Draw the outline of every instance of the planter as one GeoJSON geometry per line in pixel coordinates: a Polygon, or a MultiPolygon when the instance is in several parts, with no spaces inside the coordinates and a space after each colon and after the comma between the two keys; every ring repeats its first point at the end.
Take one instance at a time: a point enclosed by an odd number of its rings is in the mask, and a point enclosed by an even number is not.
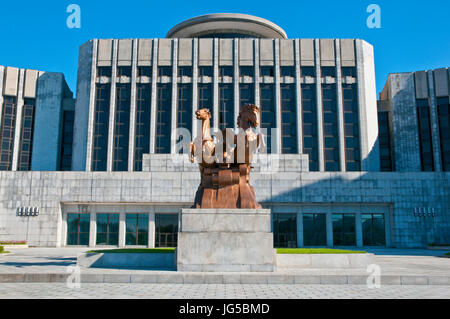
{"type": "Polygon", "coordinates": [[[0,245],[4,247],[5,251],[7,250],[16,249],[20,249],[29,248],[27,244],[15,244],[11,245],[6,244],[2,245],[0,245]]]}
{"type": "Polygon", "coordinates": [[[364,268],[373,263],[373,258],[374,254],[364,253],[366,254],[277,254],[277,268],[286,269],[294,269],[317,268],[322,269],[326,268],[330,269],[337,268],[364,268]]]}
{"type": "Polygon", "coordinates": [[[175,253],[84,253],[77,256],[77,265],[81,267],[92,268],[123,268],[142,269],[165,270],[175,270],[176,268],[175,253]]]}

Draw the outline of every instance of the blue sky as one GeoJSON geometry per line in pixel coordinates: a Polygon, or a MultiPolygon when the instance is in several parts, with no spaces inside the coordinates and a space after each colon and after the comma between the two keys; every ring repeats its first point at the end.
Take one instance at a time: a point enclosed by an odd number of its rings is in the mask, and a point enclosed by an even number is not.
{"type": "Polygon", "coordinates": [[[250,14],[265,18],[281,26],[287,33],[289,38],[361,38],[375,46],[375,63],[378,93],[383,87],[388,73],[430,69],[450,66],[450,0],[430,0],[426,1],[410,0],[355,0],[337,1],[325,0],[267,1],[246,0],[210,1],[198,0],[185,1],[137,0],[118,1],[112,0],[72,0],[10,1],[2,0],[1,11],[0,28],[3,32],[0,47],[0,65],[37,69],[46,71],[63,72],[71,89],[75,92],[77,71],[78,46],[92,38],[157,38],[164,37],[169,29],[178,23],[192,17],[209,13],[229,12],[250,14]],[[81,29],[69,29],[66,25],[67,16],[66,9],[71,2],[81,6],[81,29]],[[369,15],[366,11],[367,6],[374,3],[381,7],[381,29],[369,29],[365,23],[369,15]]]}

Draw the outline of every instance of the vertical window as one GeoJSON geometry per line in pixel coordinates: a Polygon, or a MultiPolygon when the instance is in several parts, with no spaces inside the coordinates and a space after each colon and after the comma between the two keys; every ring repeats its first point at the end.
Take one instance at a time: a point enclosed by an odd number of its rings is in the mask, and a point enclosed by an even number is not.
{"type": "Polygon", "coordinates": [[[150,128],[151,90],[150,84],[137,84],[136,109],[135,147],[134,162],[134,171],[142,171],[142,164],[143,154],[149,154],[150,128]]]}
{"type": "Polygon", "coordinates": [[[297,248],[297,214],[287,213],[274,213],[273,216],[273,222],[274,244],[275,248],[297,248]]]}
{"type": "Polygon", "coordinates": [[[356,78],[356,68],[354,67],[342,67],[342,77],[351,77],[356,78]]]}
{"type": "Polygon", "coordinates": [[[356,235],[355,218],[355,214],[332,214],[333,232],[333,245],[340,246],[356,246],[356,235]]]}
{"type": "Polygon", "coordinates": [[[198,107],[199,109],[206,108],[210,110],[211,114],[211,124],[212,126],[214,122],[213,117],[213,105],[212,84],[208,83],[199,83],[198,86],[198,107]]]}
{"type": "Polygon", "coordinates": [[[304,77],[316,77],[316,73],[315,68],[314,66],[305,66],[301,67],[301,76],[304,77]]]}
{"type": "Polygon", "coordinates": [[[114,138],[113,163],[113,171],[128,171],[129,132],[130,106],[130,84],[117,84],[116,95],[116,106],[115,117],[114,138]]]}
{"type": "Polygon", "coordinates": [[[379,134],[380,156],[380,165],[381,171],[393,171],[391,151],[390,131],[389,120],[389,112],[379,112],[378,115],[379,134]]]}
{"type": "Polygon", "coordinates": [[[112,72],[112,68],[110,67],[98,67],[97,70],[97,77],[109,77],[110,79],[112,72]]]}
{"type": "Polygon", "coordinates": [[[35,103],[35,99],[25,99],[22,114],[22,127],[20,143],[20,149],[18,169],[20,171],[29,171],[31,168],[31,157],[32,151],[33,133],[34,125],[35,103]]]}
{"type": "MultiPolygon", "coordinates": [[[[179,84],[178,87],[177,123],[177,128],[183,128],[189,130],[192,134],[192,88],[191,84],[179,84]]],[[[177,142],[181,141],[182,137],[180,136],[177,142]]],[[[183,153],[183,148],[181,148],[179,153],[183,153]]]]}
{"type": "Polygon", "coordinates": [[[359,124],[357,92],[357,88],[355,84],[342,84],[343,96],[344,124],[345,158],[346,171],[360,171],[361,167],[359,137],[359,124]]]}
{"type": "Polygon", "coordinates": [[[253,83],[241,83],[239,89],[240,87],[240,105],[242,106],[246,104],[254,104],[255,102],[255,92],[253,83]]]}
{"type": "Polygon", "coordinates": [[[309,158],[309,171],[319,171],[318,156],[317,115],[316,92],[316,86],[311,84],[302,84],[301,88],[302,90],[302,119],[303,141],[303,153],[308,154],[309,158]]]}
{"type": "Polygon", "coordinates": [[[188,77],[192,77],[192,67],[190,66],[179,66],[178,69],[178,77],[186,76],[188,77]]]}
{"type": "Polygon", "coordinates": [[[159,66],[158,69],[158,76],[162,77],[160,76],[172,77],[173,73],[172,71],[172,67],[170,66],[159,66]]]}
{"type": "Polygon", "coordinates": [[[281,66],[280,69],[280,75],[283,77],[287,76],[288,77],[295,77],[295,67],[293,66],[281,66]]]}
{"type": "Polygon", "coordinates": [[[205,76],[206,77],[212,77],[213,75],[213,67],[209,66],[199,66],[199,72],[198,76],[201,77],[205,76]]]}
{"type": "Polygon", "coordinates": [[[416,99],[417,109],[418,124],[419,134],[419,139],[421,159],[421,167],[422,171],[434,171],[434,161],[432,145],[431,129],[430,120],[430,113],[428,99],[416,99]]]}
{"type": "Polygon", "coordinates": [[[252,77],[254,76],[254,71],[255,71],[253,66],[240,66],[239,70],[240,74],[241,77],[245,76],[252,77]]]}
{"type": "Polygon", "coordinates": [[[120,66],[118,67],[117,68],[117,77],[122,77],[122,76],[130,78],[132,74],[132,70],[131,66],[120,66]]]}
{"type": "Polygon", "coordinates": [[[448,96],[443,98],[437,98],[438,118],[439,127],[440,135],[440,145],[441,150],[442,170],[445,171],[450,171],[450,104],[448,96]]]}
{"type": "Polygon", "coordinates": [[[112,214],[109,213],[105,214],[97,214],[97,228],[96,245],[118,245],[119,225],[119,214],[112,214]]]}
{"type": "Polygon", "coordinates": [[[60,171],[71,171],[72,151],[73,138],[74,116],[74,111],[63,111],[63,128],[60,158],[60,171]]]}
{"type": "Polygon", "coordinates": [[[148,66],[139,66],[137,69],[137,77],[143,76],[150,77],[152,76],[152,68],[148,66]]]}
{"type": "Polygon", "coordinates": [[[147,214],[126,214],[126,245],[137,245],[148,246],[148,226],[149,220],[147,214]]]}
{"type": "Polygon", "coordinates": [[[334,67],[321,67],[321,76],[324,77],[336,77],[336,68],[334,67]]]}
{"type": "Polygon", "coordinates": [[[234,70],[233,66],[220,66],[219,69],[219,76],[222,77],[224,76],[233,77],[234,71],[234,70]]]}
{"type": "Polygon", "coordinates": [[[361,218],[363,238],[363,246],[385,246],[385,223],[384,214],[361,214],[361,218]]]}
{"type": "Polygon", "coordinates": [[[336,84],[322,84],[323,108],[323,127],[324,153],[325,171],[339,171],[339,145],[338,138],[337,115],[338,117],[337,109],[336,88],[336,84]]]}
{"type": "Polygon", "coordinates": [[[96,84],[96,99],[95,103],[94,126],[93,148],[92,167],[92,171],[106,171],[107,165],[108,132],[109,124],[110,92],[111,88],[110,84],[96,84]]]}
{"type": "Polygon", "coordinates": [[[90,219],[90,214],[67,214],[67,245],[82,246],[88,246],[89,244],[90,219]]]}
{"type": "Polygon", "coordinates": [[[156,142],[155,153],[160,154],[169,154],[171,150],[170,148],[171,146],[171,120],[172,108],[171,104],[172,100],[171,95],[171,85],[164,83],[159,83],[158,87],[156,123],[156,142]]]}
{"type": "Polygon", "coordinates": [[[233,84],[224,83],[220,83],[219,86],[219,129],[222,130],[226,128],[234,128],[234,88],[233,84]]]}
{"type": "Polygon", "coordinates": [[[15,97],[4,96],[4,100],[2,116],[0,128],[0,148],[0,170],[12,170],[12,162],[14,143],[15,127],[17,106],[17,102],[15,97]]]}
{"type": "Polygon", "coordinates": [[[261,110],[261,123],[260,127],[266,130],[265,134],[266,138],[267,154],[272,153],[272,142],[271,129],[276,127],[275,115],[276,113],[275,107],[274,90],[274,84],[260,84],[260,92],[261,98],[260,96],[261,110]]]}
{"type": "Polygon", "coordinates": [[[282,141],[282,154],[297,154],[297,118],[295,91],[295,84],[281,84],[281,121],[282,129],[281,127],[282,141]]]}
{"type": "Polygon", "coordinates": [[[326,214],[303,214],[303,228],[304,242],[304,246],[327,246],[326,218],[326,214]]]}
{"type": "Polygon", "coordinates": [[[155,247],[177,247],[178,219],[178,214],[155,214],[155,226],[156,230],[155,239],[155,247]]]}
{"type": "Polygon", "coordinates": [[[261,66],[260,69],[260,76],[263,77],[263,76],[274,77],[274,67],[272,66],[261,66]]]}

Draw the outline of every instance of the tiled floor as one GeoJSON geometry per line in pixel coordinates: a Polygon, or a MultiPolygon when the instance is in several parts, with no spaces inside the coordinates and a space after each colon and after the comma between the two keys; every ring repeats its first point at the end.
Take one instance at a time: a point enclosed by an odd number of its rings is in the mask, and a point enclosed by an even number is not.
{"type": "Polygon", "coordinates": [[[142,298],[151,299],[280,299],[288,298],[300,299],[315,299],[319,298],[334,299],[347,298],[352,299],[356,298],[360,299],[409,298],[416,299],[439,298],[450,299],[450,286],[382,286],[378,288],[369,289],[364,285],[265,285],[205,284],[195,285],[185,284],[181,285],[177,284],[81,284],[80,288],[70,288],[65,284],[0,284],[0,298],[11,299],[19,299],[23,298],[40,299],[48,298],[57,299],[101,299],[130,298],[137,299],[142,298]]]}

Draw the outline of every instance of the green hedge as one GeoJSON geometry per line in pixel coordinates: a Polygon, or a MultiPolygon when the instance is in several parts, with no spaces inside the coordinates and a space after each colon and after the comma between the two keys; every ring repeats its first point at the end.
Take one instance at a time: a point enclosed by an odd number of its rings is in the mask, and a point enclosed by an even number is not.
{"type": "Polygon", "coordinates": [[[4,249],[4,247],[2,246],[0,246],[0,253],[3,253],[4,249]]]}
{"type": "Polygon", "coordinates": [[[278,254],[351,254],[366,253],[366,251],[346,250],[337,249],[325,248],[278,248],[277,251],[278,254]]]}

